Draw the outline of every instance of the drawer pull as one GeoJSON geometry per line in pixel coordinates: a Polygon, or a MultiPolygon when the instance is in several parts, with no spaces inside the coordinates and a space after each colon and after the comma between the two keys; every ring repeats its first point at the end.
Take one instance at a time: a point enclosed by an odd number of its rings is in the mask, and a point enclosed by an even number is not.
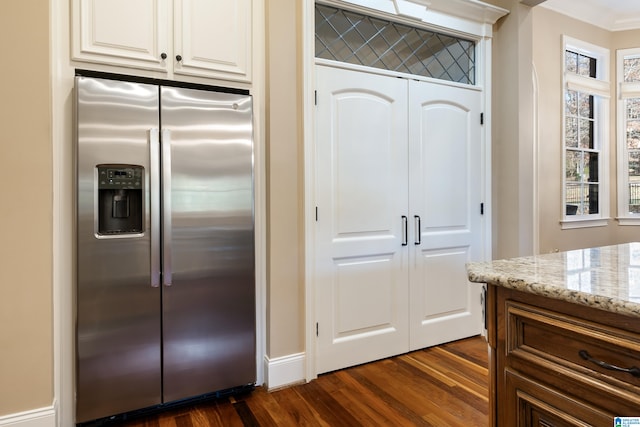
{"type": "Polygon", "coordinates": [[[581,358],[585,360],[593,363],[605,369],[610,370],[622,372],[631,374],[635,377],[640,377],[640,368],[633,366],[629,368],[623,368],[592,358],[586,350],[580,350],[578,354],[581,358]]]}

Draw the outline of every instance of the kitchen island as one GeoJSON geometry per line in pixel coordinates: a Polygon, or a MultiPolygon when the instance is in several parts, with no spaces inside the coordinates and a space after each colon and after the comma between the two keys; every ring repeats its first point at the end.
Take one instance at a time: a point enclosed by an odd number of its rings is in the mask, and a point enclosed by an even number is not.
{"type": "Polygon", "coordinates": [[[490,426],[614,426],[615,417],[640,417],[640,242],[585,249],[482,263],[468,263],[467,269],[470,282],[487,283],[486,315],[489,347],[490,391],[490,426]]]}

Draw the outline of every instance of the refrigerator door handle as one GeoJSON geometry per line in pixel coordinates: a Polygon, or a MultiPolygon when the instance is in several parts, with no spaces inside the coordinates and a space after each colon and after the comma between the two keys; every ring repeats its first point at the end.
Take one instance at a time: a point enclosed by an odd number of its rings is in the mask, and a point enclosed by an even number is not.
{"type": "Polygon", "coordinates": [[[164,286],[171,286],[172,282],[172,263],[171,242],[172,238],[171,197],[171,131],[166,129],[162,131],[162,235],[162,254],[163,267],[162,281],[164,286]]]}
{"type": "Polygon", "coordinates": [[[150,159],[149,168],[150,204],[150,251],[151,287],[159,287],[160,283],[160,156],[159,133],[159,129],[151,129],[149,132],[149,155],[150,159]]]}

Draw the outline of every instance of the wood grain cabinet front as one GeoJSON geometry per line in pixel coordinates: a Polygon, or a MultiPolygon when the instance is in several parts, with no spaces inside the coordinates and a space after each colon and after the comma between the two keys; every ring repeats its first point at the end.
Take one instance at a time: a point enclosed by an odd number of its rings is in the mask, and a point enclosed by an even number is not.
{"type": "Polygon", "coordinates": [[[548,427],[581,427],[595,425],[612,425],[612,415],[568,396],[564,392],[544,385],[538,380],[513,371],[506,371],[505,382],[506,402],[515,409],[508,412],[508,419],[506,423],[501,425],[507,425],[517,427],[541,426],[548,427]]]}
{"type": "Polygon", "coordinates": [[[612,426],[615,416],[640,416],[640,322],[633,318],[588,307],[498,287],[490,286],[490,291],[497,294],[488,300],[495,302],[496,326],[494,364],[492,368],[496,372],[494,401],[506,403],[494,407],[494,426],[612,426]]]}

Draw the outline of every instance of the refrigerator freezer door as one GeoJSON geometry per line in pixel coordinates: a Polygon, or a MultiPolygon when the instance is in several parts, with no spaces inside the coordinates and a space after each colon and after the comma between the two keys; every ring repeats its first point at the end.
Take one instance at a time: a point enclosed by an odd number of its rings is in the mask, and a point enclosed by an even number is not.
{"type": "Polygon", "coordinates": [[[150,244],[150,226],[158,220],[152,217],[149,207],[151,203],[149,171],[154,169],[150,163],[149,147],[159,125],[159,90],[157,86],[82,77],[76,78],[77,149],[77,253],[76,422],[83,422],[161,403],[161,381],[160,288],[152,286],[150,244]],[[138,209],[142,209],[142,219],[122,229],[117,224],[138,209]],[[105,221],[113,221],[114,227],[101,227],[97,218],[106,215],[105,221]],[[98,205],[112,203],[112,207],[97,211],[98,205]],[[97,196],[105,191],[105,201],[97,196]],[[129,196],[138,198],[135,204],[129,196]]]}
{"type": "Polygon", "coordinates": [[[163,87],[161,91],[163,136],[163,153],[170,149],[171,178],[170,195],[170,221],[170,241],[163,241],[163,247],[170,245],[171,256],[165,260],[164,270],[172,273],[171,281],[163,280],[163,390],[165,402],[176,400],[255,382],[255,288],[254,269],[252,107],[251,97],[181,88],[163,87]]]}

